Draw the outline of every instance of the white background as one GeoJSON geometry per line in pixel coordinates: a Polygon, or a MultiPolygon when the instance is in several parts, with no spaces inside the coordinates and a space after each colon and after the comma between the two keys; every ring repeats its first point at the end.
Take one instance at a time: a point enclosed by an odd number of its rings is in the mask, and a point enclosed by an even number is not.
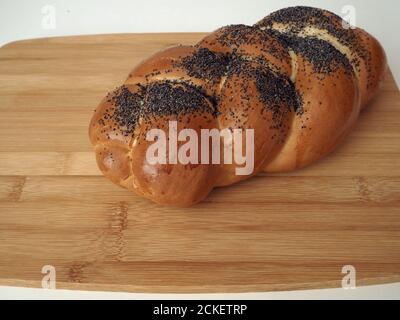
{"type": "Polygon", "coordinates": [[[400,8],[400,0],[347,0],[325,1],[245,0],[202,0],[198,1],[182,0],[170,0],[166,1],[158,0],[68,0],[0,0],[0,45],[14,40],[50,36],[107,33],[143,32],[190,32],[211,31],[223,25],[238,23],[253,24],[274,10],[293,5],[307,5],[319,7],[330,10],[340,15],[344,6],[351,5],[356,9],[356,25],[363,28],[379,39],[387,53],[390,65],[399,85],[400,81],[400,49],[398,15],[400,8]],[[56,11],[56,29],[42,29],[43,15],[42,10],[47,4],[55,7],[56,11]]]}
{"type": "MultiPolygon", "coordinates": [[[[104,0],[71,0],[67,1],[57,0],[0,0],[0,46],[12,41],[24,39],[51,36],[110,33],[145,32],[206,32],[211,31],[223,25],[238,23],[253,24],[274,10],[293,5],[309,5],[330,10],[340,15],[344,15],[343,6],[352,5],[356,10],[356,25],[365,29],[379,39],[386,51],[391,69],[399,85],[400,81],[400,49],[398,15],[400,7],[400,0],[382,0],[290,1],[266,0],[203,0],[199,1],[179,0],[139,0],[135,1],[121,0],[108,1],[104,0]],[[55,29],[43,28],[44,7],[49,5],[55,7],[55,29]]],[[[155,298],[229,298],[233,299],[250,298],[266,298],[270,299],[287,298],[400,298],[400,284],[393,284],[360,288],[353,290],[335,289],[248,294],[210,295],[158,295],[61,291],[5,287],[0,287],[0,299],[9,298],[155,298]]]]}

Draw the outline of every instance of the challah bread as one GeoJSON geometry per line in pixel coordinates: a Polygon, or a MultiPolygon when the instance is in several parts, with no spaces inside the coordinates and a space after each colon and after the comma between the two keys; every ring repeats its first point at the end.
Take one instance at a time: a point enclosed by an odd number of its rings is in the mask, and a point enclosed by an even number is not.
{"type": "MultiPolygon", "coordinates": [[[[232,184],[263,171],[272,172],[290,171],[311,164],[332,151],[351,130],[361,109],[376,93],[386,68],[385,54],[378,42],[363,30],[347,28],[340,18],[332,13],[320,9],[305,7],[292,7],[272,13],[253,26],[233,25],[221,28],[207,36],[194,46],[179,46],[165,49],[148,58],[133,69],[123,85],[107,95],[97,108],[90,124],[89,133],[100,169],[111,181],[160,204],[187,206],[203,200],[214,187],[232,184]],[[253,169],[249,174],[239,175],[233,162],[214,163],[211,158],[216,145],[208,143],[205,150],[199,145],[194,152],[201,158],[207,150],[206,162],[177,161],[171,142],[184,149],[186,138],[172,134],[190,128],[200,137],[204,128],[232,132],[236,129],[254,129],[254,156],[253,169]],[[162,163],[152,163],[146,156],[155,141],[147,140],[152,129],[159,129],[166,133],[168,142],[165,147],[166,154],[175,156],[162,163]],[[171,132],[170,121],[176,121],[177,125],[171,132]]],[[[247,154],[251,147],[243,134],[241,148],[222,135],[218,149],[222,155],[227,142],[234,154],[247,154]]]]}

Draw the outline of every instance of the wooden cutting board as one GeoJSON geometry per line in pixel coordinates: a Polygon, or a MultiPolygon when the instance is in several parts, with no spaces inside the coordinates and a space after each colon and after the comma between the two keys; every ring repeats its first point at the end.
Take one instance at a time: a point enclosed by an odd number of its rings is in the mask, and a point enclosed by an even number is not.
{"type": "Polygon", "coordinates": [[[112,184],[98,172],[87,134],[88,124],[94,108],[106,92],[122,83],[131,68],[143,58],[162,48],[180,43],[193,44],[205,34],[137,34],[51,38],[10,43],[0,50],[0,285],[41,286],[43,265],[55,266],[57,288],[66,288],[146,292],[240,292],[332,287],[341,287],[343,265],[354,265],[357,285],[400,281],[400,96],[390,72],[379,96],[360,117],[358,124],[346,142],[332,155],[312,166],[289,174],[262,175],[230,187],[216,190],[202,203],[188,209],[162,207],[140,198],[112,184]]]}

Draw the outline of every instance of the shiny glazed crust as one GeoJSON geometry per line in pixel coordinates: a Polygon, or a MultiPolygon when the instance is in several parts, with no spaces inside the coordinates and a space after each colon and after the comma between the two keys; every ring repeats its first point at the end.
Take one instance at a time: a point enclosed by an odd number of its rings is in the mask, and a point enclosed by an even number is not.
{"type": "MultiPolygon", "coordinates": [[[[278,172],[294,170],[313,163],[331,152],[346,136],[354,125],[360,111],[375,95],[386,69],[385,53],[376,39],[361,29],[344,28],[341,18],[324,10],[306,7],[293,7],[274,12],[253,26],[235,25],[220,28],[206,37],[194,46],[177,46],[160,51],[139,64],[131,72],[123,85],[108,94],[97,108],[90,123],[89,136],[95,151],[98,165],[105,176],[115,183],[157,203],[178,206],[189,206],[204,199],[214,187],[232,184],[263,171],[278,172]],[[153,128],[168,131],[169,120],[178,121],[178,132],[187,127],[200,134],[200,129],[254,129],[254,172],[250,175],[235,175],[235,164],[150,164],[146,158],[146,151],[153,142],[146,141],[146,134],[153,128]]],[[[178,141],[178,147],[185,143],[178,141]]]]}

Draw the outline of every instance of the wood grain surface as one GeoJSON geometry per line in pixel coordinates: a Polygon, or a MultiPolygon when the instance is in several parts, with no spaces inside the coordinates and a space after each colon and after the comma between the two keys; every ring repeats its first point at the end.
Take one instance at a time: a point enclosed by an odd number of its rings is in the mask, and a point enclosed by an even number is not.
{"type": "Polygon", "coordinates": [[[341,287],[343,265],[353,265],[356,269],[357,285],[400,281],[400,105],[399,92],[389,72],[379,95],[361,115],[356,127],[343,145],[327,158],[312,166],[289,174],[261,175],[228,188],[217,189],[202,203],[188,209],[162,207],[140,198],[114,185],[102,176],[97,168],[87,135],[88,125],[93,110],[106,92],[122,83],[132,67],[142,59],[162,48],[180,43],[193,44],[205,34],[136,34],[50,38],[10,43],[0,50],[0,285],[41,286],[43,265],[53,265],[56,269],[57,288],[151,292],[236,292],[341,287]]]}

